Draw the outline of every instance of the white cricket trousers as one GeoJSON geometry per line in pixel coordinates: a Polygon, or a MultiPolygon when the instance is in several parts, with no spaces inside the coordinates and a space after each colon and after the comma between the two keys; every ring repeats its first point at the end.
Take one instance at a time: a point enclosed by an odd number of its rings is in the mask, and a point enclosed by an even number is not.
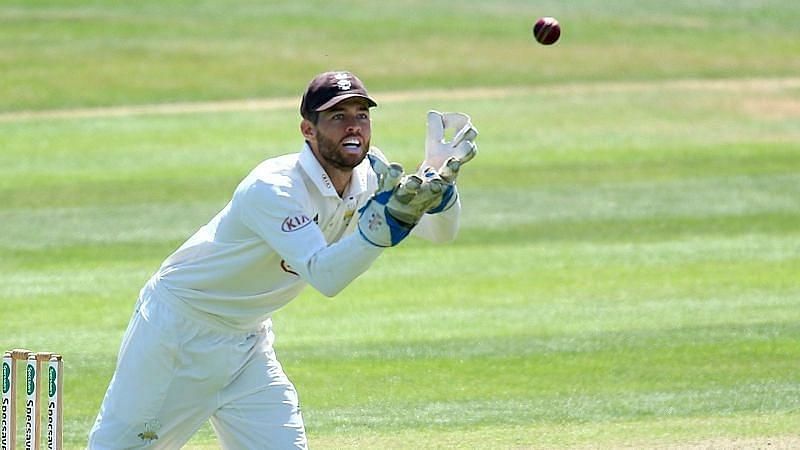
{"type": "Polygon", "coordinates": [[[88,446],[89,450],[146,449],[180,449],[204,423],[209,419],[223,449],[237,450],[266,449],[306,449],[307,442],[296,390],[285,374],[274,353],[271,322],[266,322],[262,328],[249,333],[234,332],[217,324],[201,320],[177,305],[169,293],[148,283],[141,293],[135,312],[123,337],[116,369],[89,437],[88,446]]]}

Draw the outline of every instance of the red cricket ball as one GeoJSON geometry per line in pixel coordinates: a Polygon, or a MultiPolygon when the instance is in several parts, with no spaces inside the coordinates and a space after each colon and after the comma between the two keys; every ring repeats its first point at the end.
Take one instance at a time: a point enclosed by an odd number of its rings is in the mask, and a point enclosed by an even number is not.
{"type": "Polygon", "coordinates": [[[561,31],[559,23],[554,17],[542,17],[535,22],[533,29],[533,34],[538,43],[545,45],[551,45],[558,41],[561,31]]]}

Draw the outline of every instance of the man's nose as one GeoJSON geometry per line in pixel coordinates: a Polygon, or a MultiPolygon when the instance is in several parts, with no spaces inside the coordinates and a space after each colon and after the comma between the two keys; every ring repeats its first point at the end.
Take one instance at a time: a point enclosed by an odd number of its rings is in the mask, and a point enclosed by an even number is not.
{"type": "Polygon", "coordinates": [[[355,118],[351,118],[346,121],[346,131],[351,133],[353,132],[357,132],[361,130],[361,126],[355,118]]]}

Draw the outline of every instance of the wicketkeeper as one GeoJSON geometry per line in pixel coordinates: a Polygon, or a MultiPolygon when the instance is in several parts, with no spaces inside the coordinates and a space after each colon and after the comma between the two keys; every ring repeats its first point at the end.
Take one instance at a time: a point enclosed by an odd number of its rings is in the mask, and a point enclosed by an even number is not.
{"type": "Polygon", "coordinates": [[[438,243],[455,238],[461,206],[455,183],[460,167],[475,156],[477,132],[465,114],[429,112],[425,159],[416,172],[408,175],[400,164],[390,163],[378,149],[371,146],[370,108],[377,106],[361,81],[349,71],[321,73],[310,82],[302,98],[300,130],[305,142],[300,152],[272,158],[261,163],[237,186],[230,203],[167,258],[142,289],[119,351],[117,366],[89,438],[89,449],[180,448],[209,419],[223,449],[280,449],[308,447],[296,389],[287,378],[273,350],[272,314],[297,296],[308,283],[326,296],[334,296],[366,270],[386,248],[399,244],[409,233],[438,243]]]}

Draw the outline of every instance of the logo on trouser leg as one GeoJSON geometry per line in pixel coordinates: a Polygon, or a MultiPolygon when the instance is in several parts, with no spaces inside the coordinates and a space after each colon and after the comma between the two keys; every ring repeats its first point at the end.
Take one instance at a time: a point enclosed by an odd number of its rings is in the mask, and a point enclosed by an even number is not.
{"type": "Polygon", "coordinates": [[[159,437],[157,433],[161,426],[157,419],[144,423],[144,431],[143,431],[137,435],[142,441],[148,442],[148,443],[158,439],[159,437]]]}

